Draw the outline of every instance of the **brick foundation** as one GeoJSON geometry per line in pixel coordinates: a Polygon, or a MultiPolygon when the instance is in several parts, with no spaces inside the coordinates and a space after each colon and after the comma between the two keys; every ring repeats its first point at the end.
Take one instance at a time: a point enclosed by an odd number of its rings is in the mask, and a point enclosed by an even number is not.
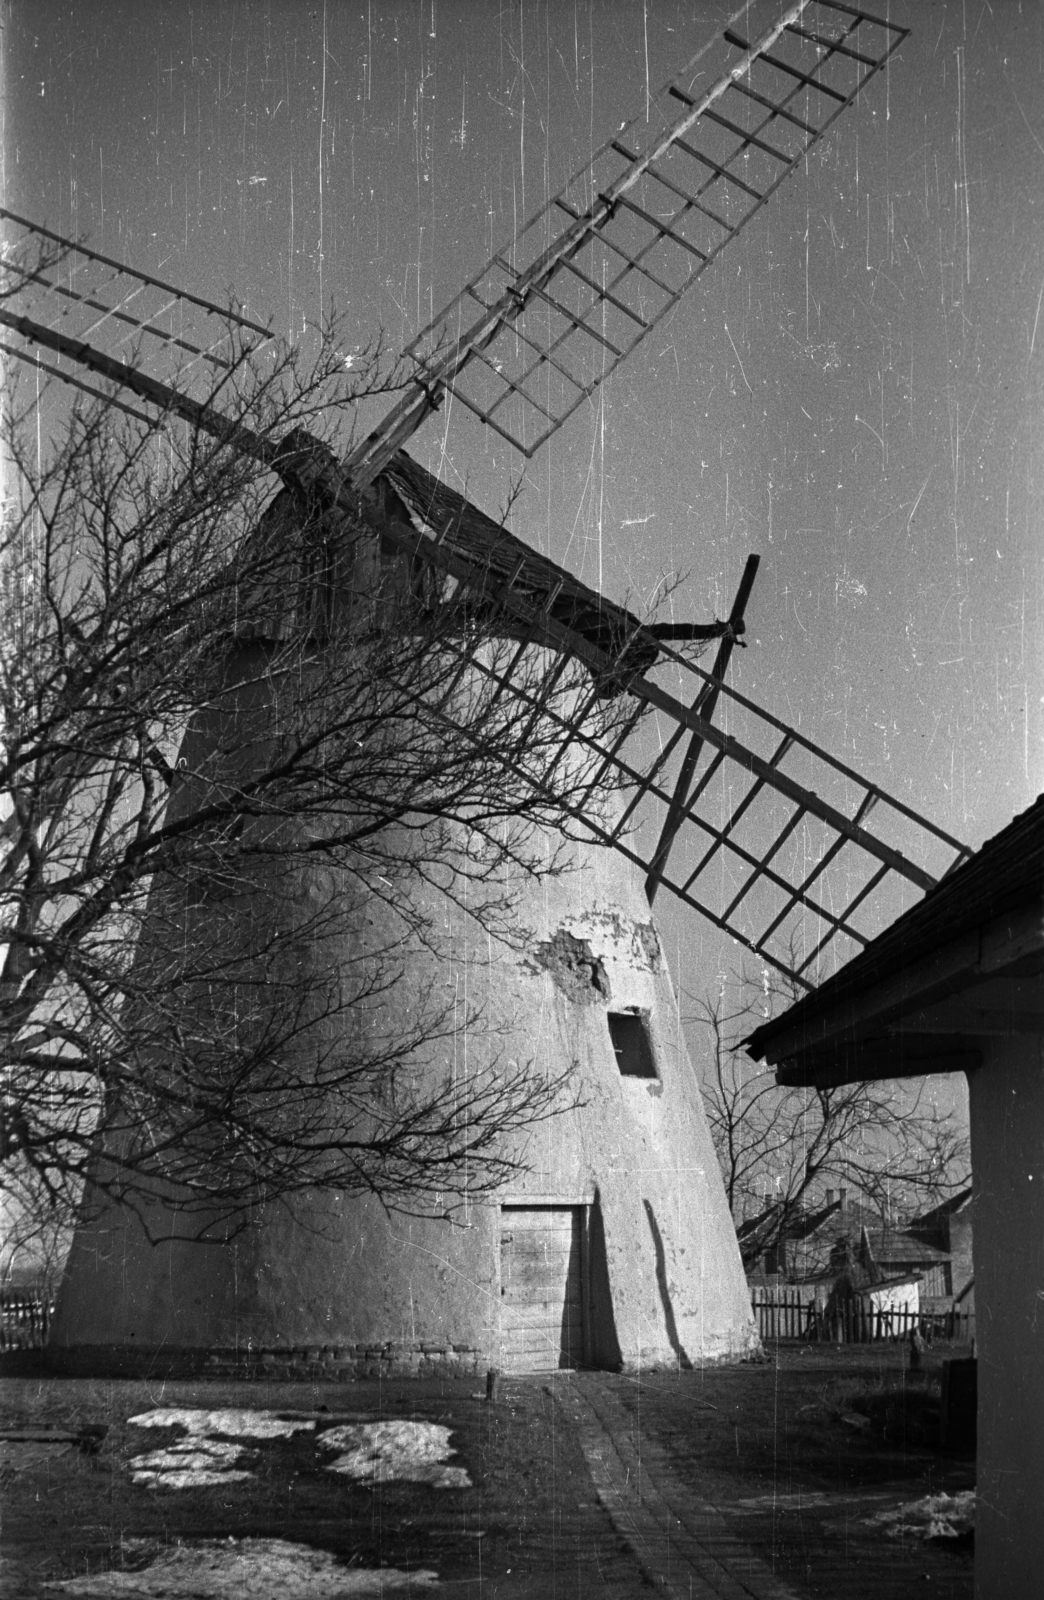
{"type": "Polygon", "coordinates": [[[120,1377],[216,1377],[240,1380],[350,1382],[359,1379],[463,1377],[485,1372],[490,1364],[486,1353],[475,1347],[455,1344],[406,1344],[390,1342],[378,1345],[269,1347],[259,1349],[146,1347],[107,1345],[50,1348],[40,1353],[48,1370],[68,1375],[120,1377]]]}

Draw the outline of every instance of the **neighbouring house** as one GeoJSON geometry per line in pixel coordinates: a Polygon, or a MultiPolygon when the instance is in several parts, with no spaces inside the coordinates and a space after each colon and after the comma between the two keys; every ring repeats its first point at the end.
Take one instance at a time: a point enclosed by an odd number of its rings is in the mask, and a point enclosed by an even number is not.
{"type": "MultiPolygon", "coordinates": [[[[865,1295],[869,1306],[880,1324],[890,1332],[888,1320],[892,1313],[908,1316],[915,1316],[921,1310],[920,1279],[915,1275],[888,1279],[869,1287],[865,1295]]],[[[905,1329],[905,1323],[900,1325],[905,1329]]]]}
{"type": "MultiPolygon", "coordinates": [[[[855,1202],[849,1212],[844,1199],[837,1205],[832,1201],[827,1213],[788,1220],[786,1241],[764,1252],[747,1277],[755,1305],[776,1300],[791,1308],[800,1307],[800,1327],[796,1326],[792,1309],[784,1320],[790,1337],[802,1332],[811,1337],[855,1341],[903,1336],[922,1308],[920,1272],[878,1260],[866,1225],[859,1225],[856,1243],[848,1223],[866,1208],[855,1202]],[[796,1246],[789,1263],[793,1269],[801,1263],[809,1270],[784,1273],[782,1267],[788,1242],[796,1246]],[[761,1269],[761,1260],[780,1265],[780,1270],[769,1272],[761,1269]],[[835,1228],[826,1232],[832,1213],[835,1228]]],[[[763,1319],[772,1327],[772,1314],[763,1319]]]]}
{"type": "Polygon", "coordinates": [[[903,1226],[883,1219],[879,1211],[843,1189],[826,1191],[826,1205],[795,1207],[780,1231],[776,1224],[779,1202],[768,1205],[758,1215],[738,1224],[737,1233],[750,1285],[785,1282],[794,1285],[827,1277],[832,1253],[841,1240],[859,1241],[865,1234],[876,1265],[886,1279],[918,1280],[921,1307],[940,1312],[952,1309],[955,1293],[971,1279],[970,1190],[903,1226]],[[949,1245],[951,1224],[956,1248],[949,1245]]]}
{"type": "Polygon", "coordinates": [[[952,1306],[952,1266],[948,1253],[911,1236],[907,1230],[885,1229],[870,1235],[870,1244],[875,1262],[883,1276],[892,1279],[915,1280],[919,1286],[919,1301],[921,1308],[942,1311],[952,1306]]]}
{"type": "Polygon", "coordinates": [[[785,1203],[769,1200],[758,1214],[740,1223],[737,1231],[748,1279],[770,1279],[774,1277],[793,1282],[816,1277],[825,1273],[836,1245],[844,1238],[858,1241],[863,1229],[876,1230],[882,1227],[882,1219],[878,1211],[842,1189],[838,1191],[827,1190],[824,1203],[801,1203],[791,1208],[781,1228],[779,1221],[785,1203]]]}
{"type": "Polygon", "coordinates": [[[847,1235],[842,1235],[835,1244],[817,1298],[827,1335],[852,1341],[891,1337],[898,1331],[906,1332],[905,1319],[920,1311],[919,1276],[915,1273],[891,1273],[875,1259],[867,1230],[864,1225],[856,1249],[847,1235]]]}
{"type": "Polygon", "coordinates": [[[748,1279],[750,1283],[791,1282],[808,1278],[824,1268],[829,1254],[829,1247],[823,1252],[823,1230],[831,1208],[797,1205],[780,1226],[781,1202],[768,1202],[762,1210],[737,1224],[737,1236],[748,1279]]]}
{"type": "Polygon", "coordinates": [[[973,1192],[970,1187],[906,1223],[904,1234],[935,1250],[949,1263],[949,1285],[943,1292],[932,1289],[931,1293],[941,1292],[953,1298],[954,1305],[966,1302],[974,1277],[973,1250],[973,1192]]]}
{"type": "Polygon", "coordinates": [[[968,1075],[975,1233],[978,1365],[978,1424],[975,1594],[978,1600],[1038,1600],[1044,1568],[1044,1521],[1039,1512],[1044,1476],[1044,1077],[1044,800],[1043,795],[828,980],[750,1036],[746,1045],[753,1058],[774,1064],[780,1083],[821,1087],[962,1070],[968,1075]]]}

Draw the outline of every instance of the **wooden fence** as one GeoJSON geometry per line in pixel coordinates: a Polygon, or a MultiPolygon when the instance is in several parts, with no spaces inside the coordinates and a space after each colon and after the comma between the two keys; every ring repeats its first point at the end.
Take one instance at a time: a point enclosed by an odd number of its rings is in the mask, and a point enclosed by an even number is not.
{"type": "Polygon", "coordinates": [[[975,1337],[975,1312],[955,1310],[940,1312],[907,1309],[878,1309],[867,1303],[856,1300],[824,1310],[798,1290],[781,1289],[774,1291],[753,1291],[752,1306],[763,1341],[791,1340],[812,1342],[859,1343],[881,1340],[906,1341],[915,1329],[928,1344],[936,1339],[957,1343],[970,1343],[975,1337]]]}
{"type": "Polygon", "coordinates": [[[15,1350],[40,1349],[46,1344],[51,1315],[53,1308],[48,1298],[31,1289],[0,1289],[0,1354],[15,1350]]]}

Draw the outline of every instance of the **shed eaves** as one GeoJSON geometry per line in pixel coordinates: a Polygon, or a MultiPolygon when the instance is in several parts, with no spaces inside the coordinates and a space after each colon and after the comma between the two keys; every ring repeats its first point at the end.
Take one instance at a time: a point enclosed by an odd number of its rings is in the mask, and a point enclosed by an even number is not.
{"type": "Polygon", "coordinates": [[[968,859],[948,873],[926,896],[867,946],[841,970],[774,1019],[755,1030],[744,1042],[749,1055],[762,1060],[774,1036],[784,1029],[794,1031],[878,981],[887,978],[939,947],[991,920],[1044,899],[1044,799],[1044,794],[968,859]]]}

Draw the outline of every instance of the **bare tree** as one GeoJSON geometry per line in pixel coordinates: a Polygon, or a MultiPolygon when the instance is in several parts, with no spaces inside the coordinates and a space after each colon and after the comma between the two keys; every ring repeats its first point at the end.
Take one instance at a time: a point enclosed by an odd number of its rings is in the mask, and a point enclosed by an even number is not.
{"type": "MultiPolygon", "coordinates": [[[[9,399],[1,438],[10,482],[2,534],[1,788],[9,797],[0,829],[0,1022],[3,1034],[3,1184],[22,1204],[66,1212],[82,1190],[146,1210],[158,1190],[207,1219],[309,1189],[366,1190],[407,1209],[440,1194],[445,1205],[499,1183],[523,1163],[524,1130],[570,1102],[570,1067],[550,1078],[527,1062],[506,1062],[485,1019],[440,1000],[441,906],[455,903],[496,940],[520,938],[515,902],[528,877],[562,869],[544,830],[568,831],[569,804],[590,780],[594,756],[562,748],[578,695],[593,703],[584,671],[512,640],[382,535],[392,514],[379,487],[335,514],[309,496],[309,464],[335,462],[356,399],[396,380],[373,358],[347,367],[332,330],[307,371],[288,348],[238,353],[214,397],[230,424],[223,437],[168,416],[153,424],[98,402],[74,407],[41,454],[35,405],[9,399]],[[284,486],[236,445],[242,428],[273,445],[284,486]],[[464,1027],[483,1043],[465,1078],[451,1068],[452,1039],[464,1027]],[[511,656],[514,693],[502,692],[496,667],[511,656]]],[[[626,713],[624,696],[589,712],[607,734],[626,713]]]]}
{"type": "Polygon", "coordinates": [[[703,1097],[732,1215],[740,1236],[741,1253],[748,1268],[765,1253],[777,1252],[803,1213],[822,1198],[823,1185],[831,1179],[858,1194],[885,1220],[899,1207],[958,1190],[968,1182],[969,1158],[966,1138],[950,1117],[940,1115],[922,1086],[852,1083],[828,1089],[779,1086],[773,1069],[755,1065],[742,1048],[743,1039],[776,1008],[794,999],[780,977],[766,975],[760,985],[746,973],[739,981],[739,997],[730,1010],[723,991],[697,999],[689,1021],[700,1025],[706,1045],[699,1058],[703,1097]]]}

